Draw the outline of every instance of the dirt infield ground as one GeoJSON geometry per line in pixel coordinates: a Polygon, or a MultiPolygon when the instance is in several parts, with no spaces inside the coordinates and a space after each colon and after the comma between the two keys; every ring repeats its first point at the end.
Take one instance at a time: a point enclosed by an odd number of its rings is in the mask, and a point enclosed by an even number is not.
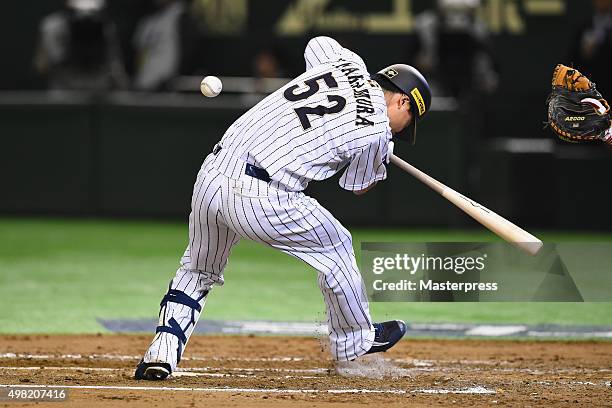
{"type": "MultiPolygon", "coordinates": [[[[582,342],[578,343],[459,340],[405,340],[385,355],[365,362],[366,368],[376,367],[375,373],[385,372],[394,376],[381,379],[339,376],[317,339],[278,337],[222,336],[193,336],[180,370],[172,380],[154,383],[133,380],[133,368],[150,340],[149,336],[123,335],[62,335],[18,336],[0,336],[0,385],[34,386],[39,385],[69,386],[69,400],[52,406],[121,407],[191,406],[258,407],[324,407],[373,404],[390,407],[411,405],[420,406],[587,406],[591,407],[612,406],[612,342],[582,342]]],[[[46,403],[0,402],[1,407],[50,405],[46,403]]]]}

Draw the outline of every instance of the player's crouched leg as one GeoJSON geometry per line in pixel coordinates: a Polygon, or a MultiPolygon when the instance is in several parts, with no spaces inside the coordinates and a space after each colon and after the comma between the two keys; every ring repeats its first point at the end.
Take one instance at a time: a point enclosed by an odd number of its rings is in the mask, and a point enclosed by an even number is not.
{"type": "Polygon", "coordinates": [[[349,361],[367,353],[374,343],[375,331],[371,320],[365,288],[355,259],[350,232],[327,210],[315,200],[306,196],[302,196],[297,210],[289,215],[297,224],[306,226],[317,245],[311,246],[310,251],[292,251],[293,255],[303,260],[319,271],[318,284],[326,305],[328,327],[330,339],[330,351],[335,360],[342,361],[349,361]]]}
{"type": "Polygon", "coordinates": [[[177,272],[160,304],[159,321],[154,339],[137,368],[135,374],[135,379],[162,380],[169,376],[176,368],[181,359],[185,347],[193,331],[205,304],[206,298],[214,282],[209,274],[198,271],[188,270],[180,268],[177,272]]]}

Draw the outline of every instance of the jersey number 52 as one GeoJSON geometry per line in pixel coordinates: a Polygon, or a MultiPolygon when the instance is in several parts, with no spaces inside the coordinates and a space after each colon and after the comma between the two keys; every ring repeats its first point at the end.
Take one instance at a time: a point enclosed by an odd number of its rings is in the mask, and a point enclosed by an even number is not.
{"type": "MultiPolygon", "coordinates": [[[[318,105],[313,107],[305,106],[294,109],[299,119],[304,130],[308,129],[312,126],[307,115],[315,115],[322,116],[326,114],[333,114],[341,112],[346,105],[346,99],[338,95],[328,95],[326,99],[334,105],[328,106],[318,105]]],[[[315,94],[320,89],[319,80],[323,80],[328,88],[337,88],[338,84],[330,72],[304,81],[304,84],[309,88],[295,95],[294,91],[299,88],[299,85],[294,85],[288,88],[284,92],[284,97],[288,100],[293,102],[303,100],[315,94]]]]}

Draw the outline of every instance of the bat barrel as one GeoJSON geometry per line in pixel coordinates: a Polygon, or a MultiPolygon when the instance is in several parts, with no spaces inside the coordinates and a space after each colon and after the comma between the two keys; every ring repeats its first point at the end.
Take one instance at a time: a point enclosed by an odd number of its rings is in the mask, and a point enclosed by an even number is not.
{"type": "Polygon", "coordinates": [[[543,246],[543,242],[533,235],[517,226],[484,206],[464,196],[428,175],[396,156],[392,155],[389,160],[394,164],[410,174],[440,194],[484,226],[505,240],[512,243],[519,248],[532,255],[536,255],[543,246]]]}

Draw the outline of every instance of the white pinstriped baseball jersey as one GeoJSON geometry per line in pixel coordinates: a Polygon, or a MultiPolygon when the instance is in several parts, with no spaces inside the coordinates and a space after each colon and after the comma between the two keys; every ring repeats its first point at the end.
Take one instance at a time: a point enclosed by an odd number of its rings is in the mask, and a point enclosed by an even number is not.
{"type": "MultiPolygon", "coordinates": [[[[282,88],[267,97],[232,124],[221,140],[222,149],[218,161],[222,163],[227,155],[233,155],[266,170],[272,179],[272,186],[289,191],[303,191],[310,181],[328,179],[349,163],[340,180],[340,186],[348,190],[360,190],[386,177],[385,161],[389,142],[392,136],[386,112],[386,106],[382,90],[375,82],[371,81],[363,60],[356,54],[342,47],[334,40],[328,37],[315,37],[306,46],[305,57],[307,71],[282,88]]],[[[226,167],[219,169],[225,174],[235,176],[234,169],[226,167]]]]}
{"type": "Polygon", "coordinates": [[[240,239],[248,239],[271,246],[303,261],[318,271],[318,283],[326,306],[331,355],[338,360],[351,360],[366,353],[375,338],[363,283],[356,262],[350,233],[320,203],[301,192],[311,180],[321,180],[329,177],[346,167],[339,183],[347,190],[361,190],[386,177],[385,165],[391,136],[382,89],[371,83],[364,63],[357,55],[343,48],[332,38],[316,37],[309,42],[305,52],[306,72],[263,100],[233,123],[213,152],[204,161],[194,186],[189,221],[189,243],[181,260],[181,265],[162,300],[156,336],[144,357],[144,362],[165,362],[174,370],[194,329],[207,297],[214,285],[223,285],[225,268],[232,248],[240,239]]]}

